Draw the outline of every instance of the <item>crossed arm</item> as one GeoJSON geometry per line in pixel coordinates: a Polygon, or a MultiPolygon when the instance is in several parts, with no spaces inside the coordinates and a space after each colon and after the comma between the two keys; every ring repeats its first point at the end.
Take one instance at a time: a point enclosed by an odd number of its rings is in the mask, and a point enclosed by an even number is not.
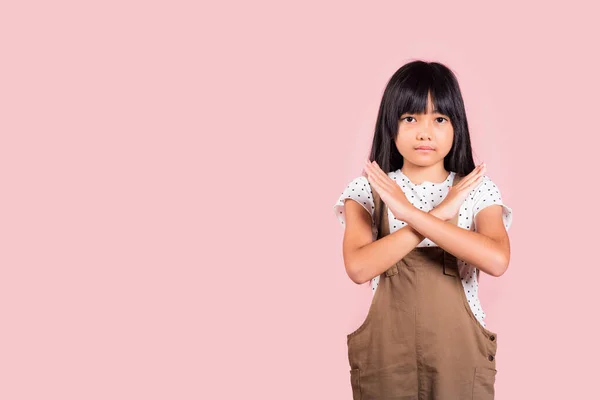
{"type": "Polygon", "coordinates": [[[502,220],[502,205],[489,206],[479,211],[476,217],[477,232],[464,229],[437,217],[436,209],[426,212],[415,208],[410,214],[405,217],[406,226],[376,241],[371,240],[371,216],[360,204],[353,201],[345,201],[346,226],[343,242],[343,254],[347,274],[356,283],[363,283],[382,273],[412,250],[426,237],[459,259],[475,266],[487,274],[498,277],[507,270],[510,258],[510,246],[508,236],[502,220]]]}

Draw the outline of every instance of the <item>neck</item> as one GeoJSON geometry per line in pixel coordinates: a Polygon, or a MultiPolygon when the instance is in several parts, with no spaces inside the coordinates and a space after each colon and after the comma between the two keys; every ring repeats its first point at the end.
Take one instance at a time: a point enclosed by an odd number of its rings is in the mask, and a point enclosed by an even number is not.
{"type": "Polygon", "coordinates": [[[443,183],[448,177],[449,171],[445,170],[443,163],[440,163],[430,166],[423,167],[407,163],[406,159],[403,166],[400,171],[409,178],[411,182],[418,185],[423,183],[425,181],[436,183],[443,183]]]}

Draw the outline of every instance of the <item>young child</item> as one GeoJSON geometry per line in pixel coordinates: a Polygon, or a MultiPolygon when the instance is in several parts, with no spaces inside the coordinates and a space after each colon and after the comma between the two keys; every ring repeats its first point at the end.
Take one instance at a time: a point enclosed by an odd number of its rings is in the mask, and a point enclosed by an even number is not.
{"type": "Polygon", "coordinates": [[[473,160],[468,125],[460,88],[453,72],[441,63],[416,61],[403,65],[391,78],[384,92],[379,111],[369,160],[365,165],[364,174],[348,184],[333,209],[344,227],[343,254],[347,274],[356,284],[371,282],[373,299],[364,323],[347,336],[350,377],[354,399],[493,399],[496,372],[497,333],[488,329],[484,321],[485,315],[478,298],[479,271],[498,278],[507,270],[510,258],[510,245],[507,232],[512,222],[512,209],[503,204],[500,190],[486,174],[485,163],[476,167],[473,160]]]}

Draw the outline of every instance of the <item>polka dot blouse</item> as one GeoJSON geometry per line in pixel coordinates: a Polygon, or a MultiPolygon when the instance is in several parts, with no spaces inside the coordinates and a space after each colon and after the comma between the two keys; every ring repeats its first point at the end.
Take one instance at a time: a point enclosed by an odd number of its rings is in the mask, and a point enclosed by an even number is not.
{"type": "MultiPolygon", "coordinates": [[[[508,232],[512,222],[512,209],[503,204],[500,190],[488,176],[484,175],[479,185],[474,188],[465,200],[458,216],[457,226],[470,230],[476,230],[475,217],[479,211],[489,206],[497,204],[502,206],[502,213],[504,225],[508,232]]],[[[412,204],[423,211],[427,212],[439,205],[448,193],[456,173],[451,171],[445,181],[440,183],[425,181],[420,184],[414,184],[399,169],[388,173],[389,177],[396,181],[412,204]]],[[[344,203],[346,199],[352,199],[360,204],[373,216],[374,204],[370,185],[366,177],[360,176],[351,181],[344,190],[334,206],[335,213],[341,224],[345,226],[345,216],[344,203]]],[[[478,296],[477,268],[458,259],[458,266],[465,294],[472,311],[482,326],[486,326],[484,319],[486,315],[481,306],[478,296]]],[[[407,224],[403,221],[396,219],[388,208],[388,217],[391,234],[407,224]]],[[[372,278],[370,283],[373,295],[378,287],[379,276],[372,278]]],[[[426,237],[417,247],[438,246],[426,237]]],[[[372,226],[373,240],[377,239],[377,229],[372,218],[372,226]]]]}

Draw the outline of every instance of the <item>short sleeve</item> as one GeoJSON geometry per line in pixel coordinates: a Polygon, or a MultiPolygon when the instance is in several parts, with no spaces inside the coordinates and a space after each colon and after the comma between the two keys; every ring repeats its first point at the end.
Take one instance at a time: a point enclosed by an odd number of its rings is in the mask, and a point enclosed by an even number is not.
{"type": "Polygon", "coordinates": [[[364,207],[368,211],[371,216],[373,221],[374,205],[370,184],[365,176],[360,176],[351,181],[342,192],[338,200],[334,206],[334,211],[340,223],[344,226],[346,221],[344,203],[345,199],[353,199],[364,207]]]}
{"type": "Polygon", "coordinates": [[[502,213],[504,225],[507,231],[512,224],[512,209],[503,202],[501,192],[495,183],[485,174],[482,181],[473,191],[473,222],[475,225],[475,216],[483,209],[492,205],[502,205],[502,213]]]}

